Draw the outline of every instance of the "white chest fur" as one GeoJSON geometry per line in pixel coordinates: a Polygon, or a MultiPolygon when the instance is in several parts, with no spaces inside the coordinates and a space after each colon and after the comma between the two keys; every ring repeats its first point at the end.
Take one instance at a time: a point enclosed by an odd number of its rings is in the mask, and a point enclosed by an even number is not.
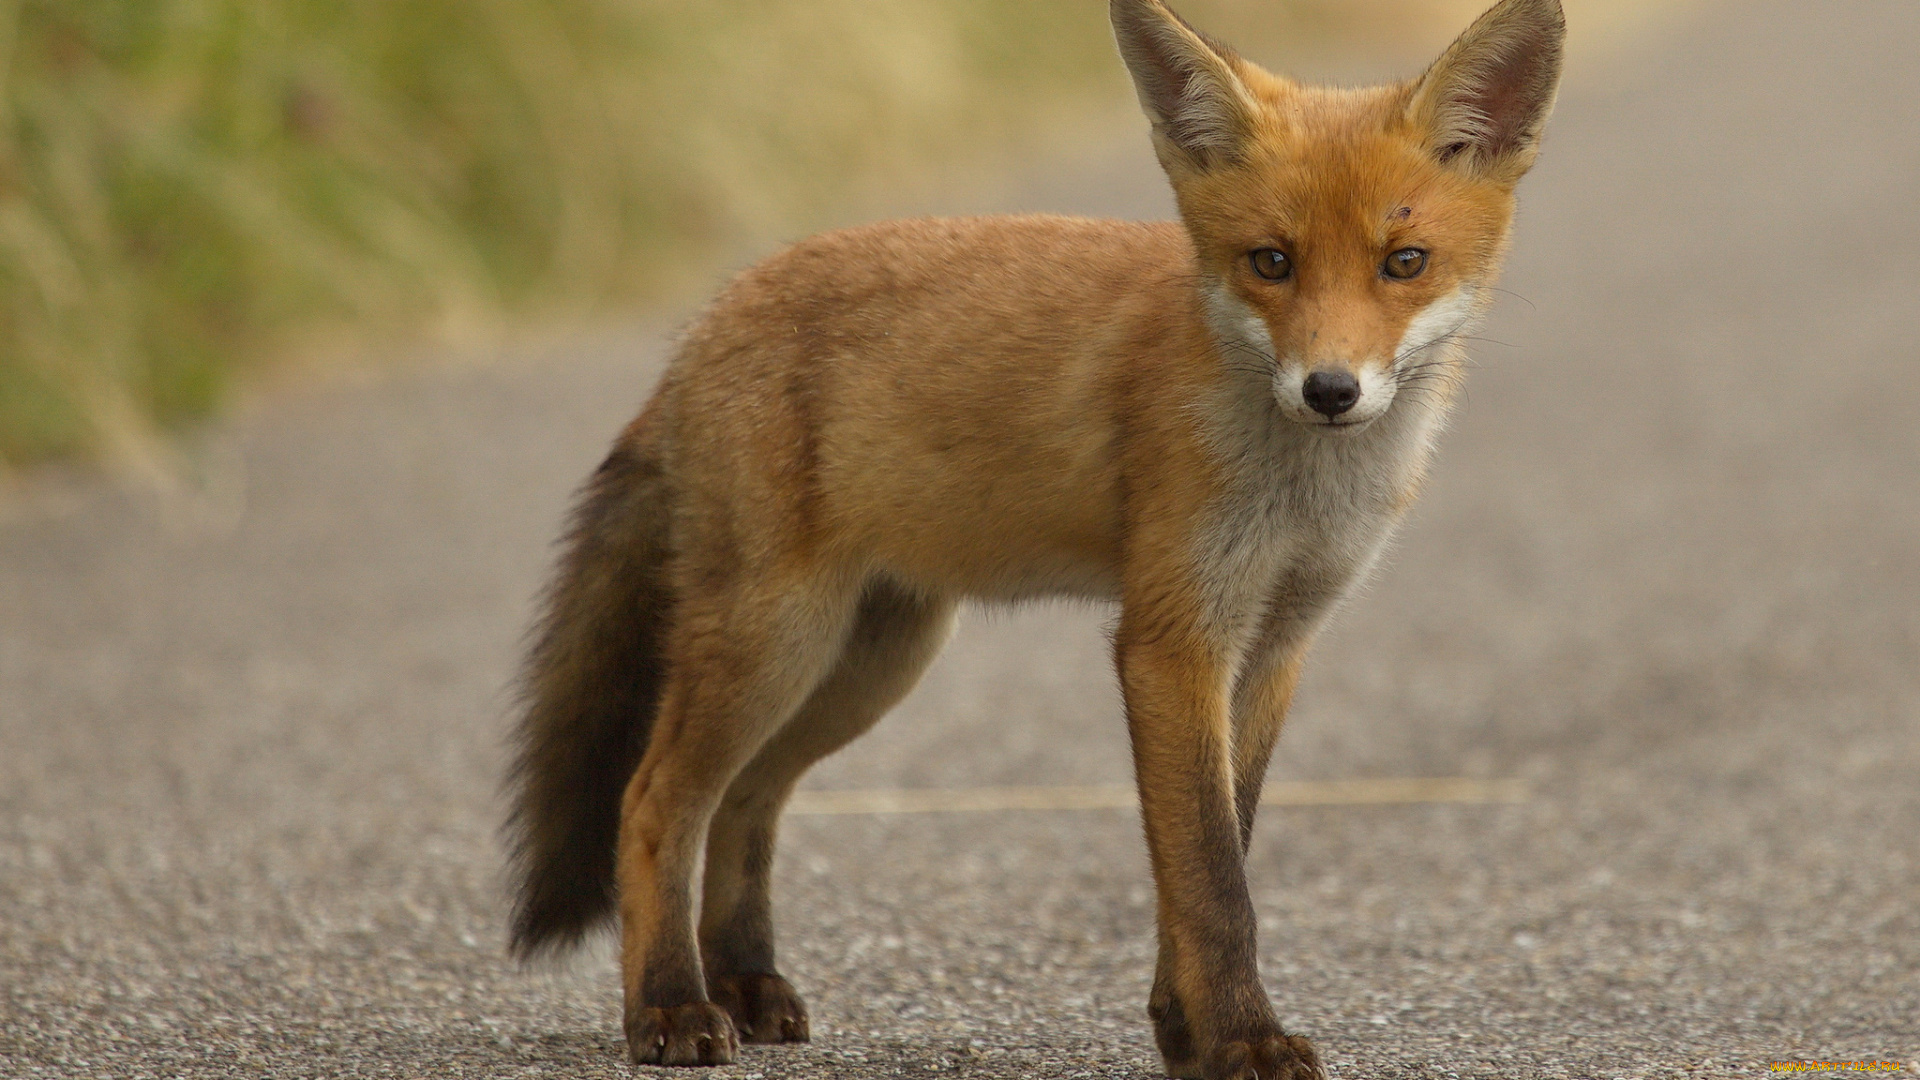
{"type": "Polygon", "coordinates": [[[1203,409],[1207,440],[1227,480],[1208,517],[1196,529],[1193,545],[1194,568],[1207,596],[1209,620],[1235,657],[1243,656],[1258,634],[1283,638],[1309,635],[1376,562],[1422,476],[1444,416],[1439,402],[1407,394],[1365,430],[1349,436],[1330,435],[1287,420],[1263,387],[1242,385],[1203,409]]]}

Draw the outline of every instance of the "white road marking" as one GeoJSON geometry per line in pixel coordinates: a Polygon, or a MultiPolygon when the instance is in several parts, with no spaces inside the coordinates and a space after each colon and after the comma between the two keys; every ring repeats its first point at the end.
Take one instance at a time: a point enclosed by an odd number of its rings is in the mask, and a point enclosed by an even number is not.
{"type": "MultiPolygon", "coordinates": [[[[1047,811],[1138,808],[1137,794],[1131,785],[1083,785],[938,789],[805,790],[795,793],[787,808],[789,813],[812,815],[888,814],[1032,810],[1047,811]]],[[[1265,806],[1342,806],[1441,803],[1481,804],[1526,802],[1530,795],[1523,781],[1458,778],[1375,778],[1328,781],[1274,782],[1265,786],[1261,802],[1265,806]]]]}

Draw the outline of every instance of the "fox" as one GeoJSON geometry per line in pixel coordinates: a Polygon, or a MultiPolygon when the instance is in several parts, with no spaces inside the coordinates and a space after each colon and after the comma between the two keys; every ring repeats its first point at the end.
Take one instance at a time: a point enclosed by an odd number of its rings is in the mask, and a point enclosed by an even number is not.
{"type": "Polygon", "coordinates": [[[799,242],[740,273],[682,335],[656,389],[579,493],[523,667],[507,826],[514,894],[509,950],[523,959],[566,950],[617,917],[627,1050],[636,1064],[724,1065],[747,1043],[807,1042],[808,1008],[776,964],[770,880],[781,810],[808,767],[868,730],[911,689],[943,644],[960,604],[1063,596],[1118,603],[1112,641],[1155,896],[1158,950],[1146,1011],[1167,1075],[1211,1080],[1324,1078],[1312,1042],[1282,1028],[1262,983],[1245,861],[1262,784],[1313,638],[1372,567],[1417,495],[1464,375],[1467,337],[1486,315],[1510,241],[1518,183],[1535,162],[1560,81],[1566,23],[1558,0],[1499,0],[1415,79],[1367,88],[1321,88],[1267,72],[1154,0],[1110,0],[1109,19],[1178,209],[1178,221],[1145,223],[1037,215],[910,220],[854,227],[799,242]]]}

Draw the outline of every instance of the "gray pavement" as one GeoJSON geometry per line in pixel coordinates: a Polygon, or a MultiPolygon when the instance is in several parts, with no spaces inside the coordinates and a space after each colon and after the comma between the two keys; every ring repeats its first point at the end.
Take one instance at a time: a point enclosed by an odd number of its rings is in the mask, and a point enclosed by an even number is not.
{"type": "MultiPolygon", "coordinates": [[[[1750,1076],[1780,1059],[1920,1061],[1920,200],[1920,7],[1909,0],[1753,1],[1715,5],[1567,88],[1544,161],[1529,183],[1505,300],[1424,504],[1389,566],[1318,650],[1273,773],[1277,779],[1456,775],[1530,782],[1522,805],[1283,808],[1264,813],[1251,860],[1266,974],[1286,1022],[1315,1037],[1338,1077],[1750,1076]]],[[[616,977],[604,949],[563,970],[518,971],[504,959],[497,792],[509,675],[565,500],[658,372],[663,336],[643,327],[470,363],[435,364],[387,381],[280,395],[223,435],[246,468],[247,501],[232,529],[196,536],[105,485],[44,479],[0,521],[0,1076],[623,1076],[616,977]]],[[[1153,909],[1137,823],[1123,810],[791,818],[777,872],[785,967],[814,1009],[812,1046],[753,1049],[719,1076],[1157,1076],[1144,1011],[1153,909]]],[[[975,613],[913,699],[809,782],[839,788],[1125,782],[1130,772],[1097,609],[975,613]]],[[[1038,207],[1155,215],[1164,201],[1140,136],[1105,158],[1050,169],[1028,197],[1038,207]]]]}

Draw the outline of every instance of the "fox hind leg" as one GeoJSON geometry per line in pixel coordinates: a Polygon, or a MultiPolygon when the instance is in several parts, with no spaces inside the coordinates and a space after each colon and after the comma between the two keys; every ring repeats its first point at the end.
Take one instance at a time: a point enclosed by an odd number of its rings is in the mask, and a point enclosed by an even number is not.
{"type": "Polygon", "coordinates": [[[771,738],[731,785],[709,828],[699,939],[710,998],[731,1013],[744,1040],[750,1042],[807,1041],[808,1021],[804,1003],[775,968],[769,879],[780,811],[798,780],[810,766],[868,730],[911,689],[943,644],[952,625],[954,606],[948,599],[923,596],[883,581],[868,587],[845,646],[831,673],[787,724],[771,738]]]}
{"type": "Polygon", "coordinates": [[[623,796],[617,855],[626,1030],[630,1054],[637,1063],[679,1065],[727,1064],[736,1055],[738,1036],[728,1012],[709,1001],[693,927],[692,877],[713,816],[737,775],[819,686],[842,652],[860,600],[857,588],[833,582],[811,568],[760,568],[752,575],[705,574],[700,590],[682,590],[668,651],[668,669],[651,741],[623,796]]]}

